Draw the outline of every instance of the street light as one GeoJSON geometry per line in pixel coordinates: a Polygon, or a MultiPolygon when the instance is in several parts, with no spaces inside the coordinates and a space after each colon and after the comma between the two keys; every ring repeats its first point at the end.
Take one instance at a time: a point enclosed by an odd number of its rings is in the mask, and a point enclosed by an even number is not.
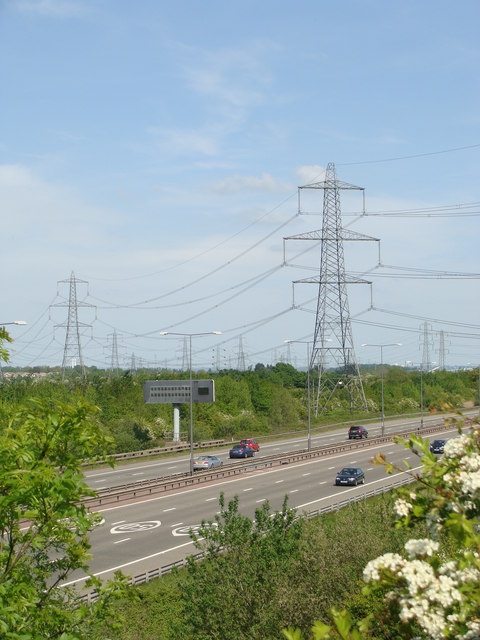
{"type": "Polygon", "coordinates": [[[27,323],[26,321],[22,320],[15,320],[15,321],[3,323],[0,323],[0,326],[13,325],[26,325],[27,323]]]}
{"type": "Polygon", "coordinates": [[[390,346],[402,346],[402,343],[375,344],[367,343],[360,344],[362,347],[371,346],[380,348],[381,356],[381,419],[382,421],[381,432],[382,438],[385,434],[385,426],[384,403],[384,382],[383,359],[383,348],[390,346]]]}
{"type": "Polygon", "coordinates": [[[192,337],[210,335],[221,335],[222,331],[216,331],[193,333],[172,332],[162,331],[158,335],[164,336],[169,335],[173,335],[187,337],[189,338],[189,358],[190,380],[190,475],[193,475],[193,395],[192,364],[192,337]]]}
{"type": "MultiPolygon", "coordinates": [[[[0,323],[0,327],[4,327],[8,325],[26,325],[27,323],[26,321],[22,320],[13,320],[15,321],[0,323]]],[[[3,382],[4,378],[1,362],[1,357],[0,359],[0,378],[3,382]]]]}
{"type": "Polygon", "coordinates": [[[285,340],[284,343],[299,343],[307,345],[307,385],[308,407],[308,425],[307,446],[307,450],[310,451],[311,449],[311,411],[310,388],[310,354],[309,345],[312,343],[308,341],[292,340],[285,340]]]}

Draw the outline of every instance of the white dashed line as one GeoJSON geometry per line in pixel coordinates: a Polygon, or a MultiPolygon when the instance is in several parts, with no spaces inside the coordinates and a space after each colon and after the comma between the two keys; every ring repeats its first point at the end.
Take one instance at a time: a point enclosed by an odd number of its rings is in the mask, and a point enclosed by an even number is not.
{"type": "Polygon", "coordinates": [[[217,497],[215,496],[210,498],[209,498],[204,501],[208,502],[213,501],[217,499],[217,497]]]}
{"type": "Polygon", "coordinates": [[[252,486],[251,488],[247,488],[242,491],[246,492],[251,491],[253,490],[252,486]]]}
{"type": "Polygon", "coordinates": [[[299,491],[298,489],[293,489],[295,490],[291,490],[290,493],[291,494],[295,493],[299,491]]]}
{"type": "Polygon", "coordinates": [[[302,474],[303,478],[304,477],[311,475],[311,473],[306,473],[302,474]]]}
{"type": "Polygon", "coordinates": [[[264,498],[257,500],[256,503],[261,503],[266,501],[266,498],[264,498]]]}
{"type": "Polygon", "coordinates": [[[167,509],[163,510],[164,514],[165,513],[176,510],[176,507],[174,507],[167,509]]]}
{"type": "Polygon", "coordinates": [[[275,484],[283,483],[285,481],[283,480],[279,480],[275,481],[275,484]]]}
{"type": "Polygon", "coordinates": [[[127,538],[119,540],[113,542],[113,544],[117,544],[127,541],[128,541],[132,538],[127,538]]]}
{"type": "Polygon", "coordinates": [[[125,522],[125,520],[121,520],[123,521],[114,522],[113,521],[112,526],[115,526],[121,524],[125,522]]]}

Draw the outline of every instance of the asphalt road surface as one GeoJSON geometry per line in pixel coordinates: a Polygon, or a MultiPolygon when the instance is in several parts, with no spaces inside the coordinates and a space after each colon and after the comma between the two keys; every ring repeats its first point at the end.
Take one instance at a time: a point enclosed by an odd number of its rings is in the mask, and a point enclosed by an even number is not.
{"type": "MultiPolygon", "coordinates": [[[[405,474],[398,473],[393,476],[387,476],[383,467],[374,466],[370,460],[379,452],[385,453],[390,461],[399,463],[406,459],[414,470],[421,466],[417,456],[398,445],[386,443],[313,460],[254,471],[231,478],[178,490],[167,494],[100,510],[105,521],[90,534],[93,556],[90,566],[92,573],[106,579],[112,577],[116,569],[132,577],[147,571],[167,566],[197,551],[189,537],[189,529],[196,529],[203,520],[211,520],[219,510],[219,496],[222,491],[227,500],[239,495],[240,512],[253,517],[256,508],[268,500],[272,511],[281,508],[285,495],[289,497],[289,506],[301,513],[315,512],[323,507],[397,483],[405,474]],[[354,487],[334,486],[336,471],[345,466],[359,466],[366,472],[365,484],[354,487]]],[[[82,572],[76,572],[65,584],[82,585],[86,577],[82,572]]],[[[445,428],[445,432],[437,433],[434,437],[455,437],[457,430],[445,428]]],[[[272,454],[278,444],[274,444],[268,449],[272,454]]]]}

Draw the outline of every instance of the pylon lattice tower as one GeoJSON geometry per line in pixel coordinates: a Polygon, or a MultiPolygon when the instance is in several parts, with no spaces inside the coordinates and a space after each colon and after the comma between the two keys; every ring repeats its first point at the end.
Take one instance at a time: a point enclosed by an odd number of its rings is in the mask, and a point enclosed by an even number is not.
{"type": "Polygon", "coordinates": [[[423,342],[422,365],[422,370],[427,371],[431,369],[432,364],[430,355],[433,348],[433,342],[430,333],[432,327],[430,323],[425,322],[420,325],[420,330],[424,333],[422,334],[423,342]]]}
{"type": "Polygon", "coordinates": [[[189,346],[189,342],[187,337],[183,337],[183,345],[182,366],[182,371],[188,371],[190,367],[189,346]]]}
{"type": "Polygon", "coordinates": [[[340,197],[340,190],[358,190],[364,192],[363,188],[337,180],[335,166],[332,162],[327,167],[324,181],[309,184],[299,187],[299,214],[301,189],[323,189],[323,219],[321,231],[315,231],[288,237],[283,240],[311,240],[320,241],[321,251],[319,276],[295,281],[294,283],[311,283],[318,284],[318,294],[315,325],[310,362],[310,370],[318,369],[318,380],[314,408],[316,415],[325,410],[334,393],[343,387],[347,391],[350,408],[368,409],[359,370],[355,355],[347,291],[347,285],[360,283],[371,284],[368,280],[346,275],[343,241],[380,241],[378,239],[348,230],[342,228],[340,197]]]}
{"type": "Polygon", "coordinates": [[[85,377],[85,370],[81,346],[80,329],[90,327],[91,325],[79,321],[78,314],[79,307],[88,307],[96,309],[95,305],[82,301],[78,301],[77,292],[77,284],[84,284],[89,285],[87,281],[77,279],[72,271],[69,279],[58,281],[57,285],[61,283],[69,283],[69,298],[68,303],[57,303],[50,306],[53,307],[68,307],[68,313],[67,322],[54,326],[66,328],[66,334],[64,352],[62,364],[62,377],[64,377],[66,368],[73,368],[78,365],[81,370],[82,376],[85,377]]]}
{"type": "Polygon", "coordinates": [[[245,371],[246,369],[245,354],[243,346],[243,339],[241,335],[239,338],[238,352],[237,361],[237,369],[240,371],[245,371]]]}
{"type": "Polygon", "coordinates": [[[446,353],[448,353],[448,349],[445,348],[445,335],[443,330],[440,330],[439,339],[439,370],[445,370],[446,366],[446,353]]]}
{"type": "Polygon", "coordinates": [[[117,334],[115,328],[112,337],[111,361],[111,368],[110,366],[111,374],[113,375],[118,373],[120,367],[119,364],[118,347],[117,334]]]}

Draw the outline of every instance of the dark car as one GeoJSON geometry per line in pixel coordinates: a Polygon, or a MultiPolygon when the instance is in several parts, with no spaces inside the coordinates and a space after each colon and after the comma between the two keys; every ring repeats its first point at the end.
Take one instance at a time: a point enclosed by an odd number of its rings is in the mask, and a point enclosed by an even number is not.
{"type": "Polygon", "coordinates": [[[348,438],[351,439],[358,439],[367,438],[368,436],[368,431],[362,426],[356,425],[350,427],[348,433],[348,438]]]}
{"type": "Polygon", "coordinates": [[[337,473],[335,485],[353,485],[364,484],[365,480],[365,474],[361,468],[353,468],[349,467],[343,469],[337,473]]]}
{"type": "Polygon", "coordinates": [[[447,440],[440,439],[436,440],[435,440],[431,443],[429,448],[431,453],[438,454],[443,454],[444,452],[444,448],[446,441],[447,440]]]}
{"type": "Polygon", "coordinates": [[[229,458],[242,458],[253,457],[254,453],[255,453],[254,449],[246,445],[241,444],[237,444],[232,447],[229,452],[229,458]]]}
{"type": "Polygon", "coordinates": [[[194,460],[193,467],[193,471],[202,470],[208,470],[214,468],[220,467],[223,465],[223,461],[216,456],[212,455],[202,455],[194,460]]]}
{"type": "Polygon", "coordinates": [[[241,446],[242,445],[246,445],[253,449],[254,451],[258,452],[260,447],[258,443],[255,439],[251,438],[247,438],[240,441],[241,446]]]}

